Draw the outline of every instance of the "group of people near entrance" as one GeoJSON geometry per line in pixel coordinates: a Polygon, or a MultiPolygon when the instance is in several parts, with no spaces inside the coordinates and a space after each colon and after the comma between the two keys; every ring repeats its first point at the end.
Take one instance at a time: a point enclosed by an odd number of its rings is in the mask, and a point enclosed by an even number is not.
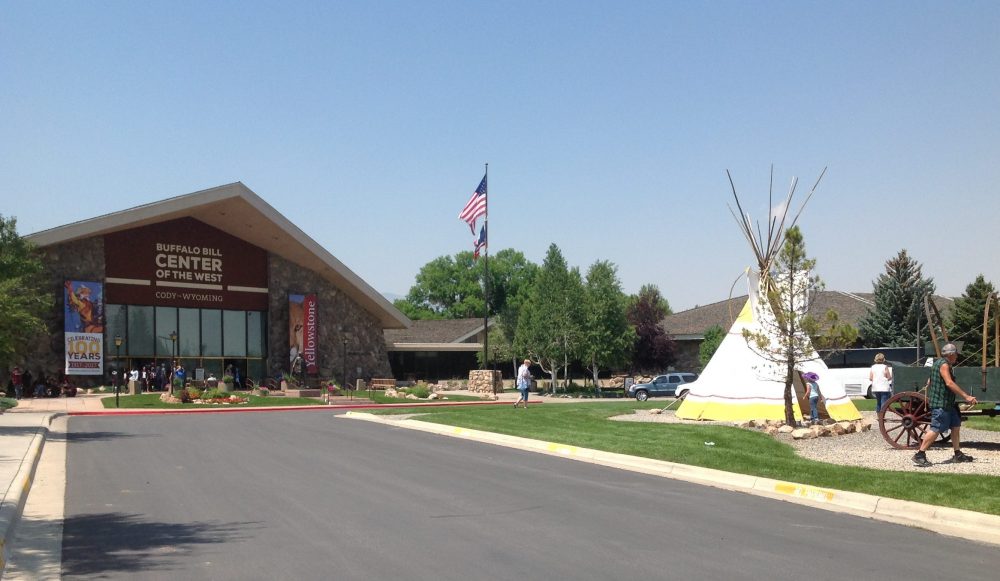
{"type": "Polygon", "coordinates": [[[60,379],[57,375],[51,374],[46,375],[41,371],[34,377],[29,370],[22,371],[20,367],[15,365],[11,370],[9,380],[5,390],[8,396],[12,396],[18,400],[28,397],[33,398],[56,397],[63,395],[69,397],[76,396],[77,388],[68,382],[68,378],[64,376],[60,379]]]}
{"type": "Polygon", "coordinates": [[[172,368],[168,368],[166,364],[143,366],[124,370],[121,377],[122,384],[129,382],[135,382],[139,392],[165,391],[170,386],[174,377],[184,377],[185,372],[182,366],[176,362],[172,368]]]}

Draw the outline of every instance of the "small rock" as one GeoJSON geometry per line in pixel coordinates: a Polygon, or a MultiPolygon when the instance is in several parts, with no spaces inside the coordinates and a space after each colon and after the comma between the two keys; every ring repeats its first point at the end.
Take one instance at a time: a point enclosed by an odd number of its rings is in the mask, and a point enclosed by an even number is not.
{"type": "Polygon", "coordinates": [[[764,433],[765,433],[772,436],[776,435],[778,432],[778,427],[773,425],[769,425],[764,428],[764,433]]]}
{"type": "Polygon", "coordinates": [[[655,409],[649,410],[649,413],[652,414],[656,415],[664,413],[663,412],[663,410],[659,408],[657,408],[655,409]]]}
{"type": "Polygon", "coordinates": [[[428,397],[427,399],[430,400],[434,400],[439,399],[439,397],[437,393],[431,393],[428,397]]]}
{"type": "Polygon", "coordinates": [[[792,438],[797,440],[811,438],[815,438],[816,436],[812,430],[808,428],[797,428],[799,429],[794,429],[791,433],[792,438]]]}
{"type": "Polygon", "coordinates": [[[785,424],[784,424],[777,428],[778,433],[789,433],[793,432],[795,428],[789,425],[785,424]]]}

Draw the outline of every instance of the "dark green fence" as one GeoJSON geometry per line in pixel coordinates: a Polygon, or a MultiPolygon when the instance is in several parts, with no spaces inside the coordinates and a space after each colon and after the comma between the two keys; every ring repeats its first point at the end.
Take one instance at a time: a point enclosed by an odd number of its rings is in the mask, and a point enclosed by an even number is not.
{"type": "MultiPolygon", "coordinates": [[[[954,367],[956,381],[966,392],[974,396],[981,401],[1000,401],[1000,368],[987,368],[984,382],[984,376],[981,368],[977,367],[954,367]]],[[[918,391],[924,387],[929,377],[931,367],[905,367],[895,366],[893,370],[894,379],[893,386],[896,393],[904,391],[918,391]]]]}

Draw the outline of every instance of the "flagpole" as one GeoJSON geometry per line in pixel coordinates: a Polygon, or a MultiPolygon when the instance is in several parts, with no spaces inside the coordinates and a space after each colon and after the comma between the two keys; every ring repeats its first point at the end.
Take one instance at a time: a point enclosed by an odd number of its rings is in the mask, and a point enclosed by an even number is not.
{"type": "Polygon", "coordinates": [[[488,161],[485,165],[486,195],[486,203],[484,219],[484,225],[486,236],[486,246],[484,249],[484,320],[483,361],[484,369],[489,369],[488,350],[488,324],[489,302],[489,284],[488,257],[489,253],[488,238],[488,202],[489,198],[488,193],[488,161]]]}

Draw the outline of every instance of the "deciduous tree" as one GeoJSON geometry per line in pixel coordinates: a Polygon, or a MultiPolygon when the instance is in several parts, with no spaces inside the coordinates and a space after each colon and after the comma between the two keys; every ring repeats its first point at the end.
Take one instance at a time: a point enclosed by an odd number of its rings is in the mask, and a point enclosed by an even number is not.
{"type": "Polygon", "coordinates": [[[622,291],[616,267],[608,261],[597,261],[588,269],[585,287],[585,318],[582,348],[582,359],[592,373],[595,387],[599,385],[599,370],[622,365],[627,362],[636,338],[635,330],[629,325],[626,315],[626,296],[622,291]]]}
{"type": "Polygon", "coordinates": [[[662,326],[662,320],[669,312],[669,306],[656,285],[648,284],[642,287],[639,293],[629,306],[626,318],[636,331],[636,341],[634,346],[633,367],[640,372],[658,372],[664,370],[675,358],[676,345],[662,326]]]}
{"type": "MultiPolygon", "coordinates": [[[[462,251],[453,257],[445,256],[439,257],[424,265],[417,274],[415,282],[404,299],[399,299],[393,304],[411,319],[450,319],[483,317],[485,303],[483,284],[485,259],[475,260],[472,252],[462,251]]],[[[516,327],[516,312],[525,296],[538,266],[526,260],[522,252],[505,248],[489,258],[490,298],[490,316],[502,315],[510,327],[516,327]]]]}
{"type": "Polygon", "coordinates": [[[34,339],[46,332],[43,316],[53,303],[53,294],[44,291],[43,269],[39,256],[32,246],[16,232],[16,217],[5,218],[0,214],[0,366],[7,367],[20,362],[26,346],[34,339]]]}

